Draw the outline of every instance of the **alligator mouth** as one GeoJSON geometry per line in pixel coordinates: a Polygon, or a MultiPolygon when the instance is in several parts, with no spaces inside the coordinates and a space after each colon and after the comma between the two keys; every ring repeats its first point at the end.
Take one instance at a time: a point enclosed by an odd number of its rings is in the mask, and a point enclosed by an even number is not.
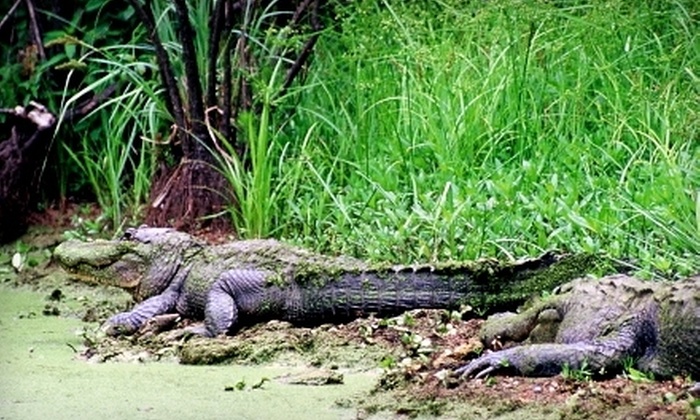
{"type": "Polygon", "coordinates": [[[79,281],[91,284],[116,287],[132,292],[137,289],[140,282],[139,276],[130,276],[130,278],[125,278],[115,275],[110,276],[106,275],[99,275],[94,273],[104,272],[107,273],[111,271],[110,269],[114,263],[108,263],[97,265],[82,263],[64,268],[68,273],[70,278],[79,281]]]}

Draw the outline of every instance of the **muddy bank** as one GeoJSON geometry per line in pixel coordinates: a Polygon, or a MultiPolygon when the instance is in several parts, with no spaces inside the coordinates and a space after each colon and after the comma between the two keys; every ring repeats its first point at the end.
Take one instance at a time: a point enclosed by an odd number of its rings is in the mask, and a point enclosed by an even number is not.
{"type": "Polygon", "coordinates": [[[109,316],[130,306],[130,297],[121,291],[71,282],[50,261],[50,251],[61,239],[60,235],[35,234],[2,249],[0,256],[0,361],[4,369],[0,382],[0,418],[70,417],[75,418],[108,416],[147,418],[213,418],[217,417],[254,418],[422,418],[697,418],[699,403],[687,393],[688,381],[681,377],[668,381],[647,382],[644,378],[618,377],[603,381],[566,378],[490,378],[484,381],[459,381],[449,375],[450,370],[482,351],[476,336],[481,320],[464,320],[463,313],[420,310],[390,319],[360,319],[344,325],[325,325],[314,328],[297,328],[278,320],[245,328],[235,336],[222,339],[203,339],[182,334],[189,321],[175,319],[160,332],[150,331],[139,336],[115,339],[101,336],[98,326],[109,316]]]}
{"type": "Polygon", "coordinates": [[[118,363],[88,363],[79,356],[83,349],[84,329],[94,327],[73,317],[44,315],[45,297],[42,293],[3,285],[0,289],[0,363],[3,372],[0,378],[0,418],[14,419],[61,418],[236,418],[246,419],[273,418],[308,418],[309,412],[320,418],[355,418],[356,409],[337,405],[337,401],[368,392],[378,375],[378,371],[334,370],[336,381],[324,384],[321,378],[333,376],[300,364],[272,363],[249,365],[185,366],[172,361],[153,363],[133,361],[118,363]]]}
{"type": "Polygon", "coordinates": [[[260,364],[229,364],[190,366],[179,364],[176,357],[163,357],[163,351],[139,353],[127,340],[120,343],[120,357],[99,359],[86,356],[101,324],[108,316],[129,306],[131,297],[118,290],[88,286],[70,281],[60,270],[50,264],[50,248],[60,240],[60,236],[38,234],[31,241],[3,247],[0,256],[0,363],[3,372],[0,378],[0,419],[67,418],[250,418],[308,418],[310,412],[320,418],[356,418],[356,409],[336,402],[368,393],[379,374],[379,369],[320,369],[305,363],[279,360],[260,364]]]}

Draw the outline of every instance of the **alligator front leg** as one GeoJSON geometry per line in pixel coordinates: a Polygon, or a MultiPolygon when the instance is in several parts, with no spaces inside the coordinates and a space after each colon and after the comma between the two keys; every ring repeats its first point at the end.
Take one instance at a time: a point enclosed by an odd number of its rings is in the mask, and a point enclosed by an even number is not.
{"type": "Polygon", "coordinates": [[[179,294],[174,292],[166,292],[148,299],[137,305],[130,311],[117,314],[108,319],[103,328],[106,334],[111,336],[122,335],[131,335],[137,331],[152,317],[170,312],[174,309],[179,294]]]}
{"type": "Polygon", "coordinates": [[[175,276],[166,290],[161,294],[150,298],[138,304],[130,311],[117,314],[108,319],[102,328],[106,334],[111,336],[132,334],[139,330],[148,320],[155,316],[172,312],[175,308],[178,299],[180,295],[182,286],[189,270],[185,269],[175,276]]]}
{"type": "Polygon", "coordinates": [[[624,360],[629,358],[638,359],[646,353],[648,343],[644,339],[639,328],[630,326],[610,336],[588,342],[536,344],[519,346],[486,354],[457,369],[454,374],[464,377],[471,377],[480,378],[493,373],[503,373],[507,372],[519,374],[525,376],[553,376],[559,374],[565,366],[574,369],[581,369],[585,367],[590,370],[592,374],[603,374],[620,368],[624,360]]]}

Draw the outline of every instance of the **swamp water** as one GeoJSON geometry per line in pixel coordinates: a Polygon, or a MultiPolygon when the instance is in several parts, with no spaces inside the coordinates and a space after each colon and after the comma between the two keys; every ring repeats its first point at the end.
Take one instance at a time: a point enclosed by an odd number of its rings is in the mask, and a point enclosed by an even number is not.
{"type": "Polygon", "coordinates": [[[289,384],[275,378],[304,371],[305,367],[276,365],[245,366],[241,365],[187,366],[169,362],[129,363],[89,363],[78,358],[76,351],[82,348],[81,330],[87,325],[76,318],[44,315],[45,293],[0,284],[0,419],[94,419],[98,418],[179,419],[233,418],[238,419],[333,419],[356,418],[358,410],[339,407],[336,402],[367,392],[376,382],[377,372],[344,372],[344,383],[336,385],[310,386],[289,384]],[[257,389],[252,386],[265,378],[270,379],[257,389]],[[236,384],[245,385],[243,390],[236,389],[236,384]]]}

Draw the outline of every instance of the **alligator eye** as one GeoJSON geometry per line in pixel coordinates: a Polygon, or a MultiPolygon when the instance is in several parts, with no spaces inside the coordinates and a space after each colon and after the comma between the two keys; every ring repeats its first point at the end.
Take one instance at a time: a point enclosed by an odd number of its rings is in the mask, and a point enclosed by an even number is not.
{"type": "Polygon", "coordinates": [[[126,230],[120,238],[120,240],[132,240],[134,237],[135,230],[134,228],[130,228],[126,230]]]}

